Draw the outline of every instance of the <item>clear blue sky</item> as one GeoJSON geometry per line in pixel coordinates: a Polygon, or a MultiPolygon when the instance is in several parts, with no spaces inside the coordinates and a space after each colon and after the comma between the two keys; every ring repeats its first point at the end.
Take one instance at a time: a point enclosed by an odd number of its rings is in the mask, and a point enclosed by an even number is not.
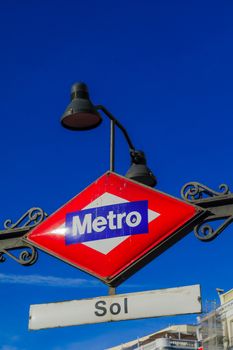
{"type": "MultiPolygon", "coordinates": [[[[0,31],[1,41],[0,70],[1,126],[0,130],[1,174],[1,222],[8,218],[16,220],[31,206],[40,206],[50,214],[87,186],[108,169],[108,124],[106,120],[98,129],[83,133],[72,133],[61,128],[59,120],[69,100],[70,85],[76,81],[84,81],[89,85],[91,97],[96,104],[104,104],[127,128],[137,148],[142,149],[147,153],[148,163],[158,178],[158,189],[178,197],[181,187],[190,180],[199,181],[215,189],[224,182],[233,187],[232,145],[233,109],[232,99],[233,91],[233,1],[175,1],[171,0],[117,1],[98,0],[22,1],[11,0],[0,4],[0,31]]],[[[142,320],[31,332],[27,330],[29,304],[93,297],[106,294],[108,289],[100,283],[93,287],[94,278],[41,252],[37,263],[31,267],[23,267],[9,259],[0,266],[1,309],[0,350],[28,350],[32,349],[65,350],[81,349],[100,350],[144,335],[172,323],[195,322],[195,316],[142,320]]],[[[219,287],[227,290],[233,287],[231,266],[232,262],[233,225],[214,241],[207,244],[200,243],[192,233],[132,277],[118,289],[120,293],[172,287],[200,283],[203,291],[203,301],[217,299],[215,288],[219,287]]],[[[127,146],[121,134],[117,133],[116,171],[124,175],[130,165],[127,146]]]]}

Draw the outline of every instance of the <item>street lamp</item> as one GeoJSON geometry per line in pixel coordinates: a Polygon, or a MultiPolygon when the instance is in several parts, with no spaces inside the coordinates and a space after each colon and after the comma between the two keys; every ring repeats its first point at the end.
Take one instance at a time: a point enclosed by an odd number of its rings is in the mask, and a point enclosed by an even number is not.
{"type": "Polygon", "coordinates": [[[70,130],[75,130],[73,131],[82,130],[89,130],[94,128],[98,126],[102,122],[102,118],[93,105],[90,100],[87,86],[83,83],[77,83],[72,86],[71,91],[71,102],[67,107],[61,119],[61,122],[64,127],[70,130]]]}
{"type": "MultiPolygon", "coordinates": [[[[61,119],[62,126],[70,130],[89,130],[99,126],[102,122],[102,118],[99,111],[103,112],[110,120],[111,124],[110,135],[110,171],[114,172],[115,134],[115,127],[117,126],[123,134],[128,144],[131,160],[131,165],[125,177],[139,182],[150,187],[154,187],[157,182],[155,177],[149,168],[147,167],[145,155],[142,151],[136,150],[126,130],[118,120],[102,105],[93,105],[90,100],[87,86],[83,83],[77,83],[72,86],[71,93],[71,101],[64,113],[61,119]]],[[[218,191],[213,190],[205,185],[195,182],[189,182],[182,187],[181,192],[181,196],[184,201],[194,204],[198,207],[205,211],[205,217],[201,218],[200,222],[193,227],[196,237],[203,242],[208,242],[214,239],[229,225],[233,222],[233,195],[226,184],[220,185],[218,191]],[[212,227],[211,222],[221,220],[220,226],[212,227]]],[[[9,219],[4,222],[4,228],[0,230],[0,263],[5,261],[6,257],[10,257],[22,265],[26,266],[34,264],[37,258],[37,252],[35,247],[28,241],[26,236],[29,232],[43,221],[48,215],[43,209],[33,207],[26,212],[15,222],[9,219]]]]}
{"type": "Polygon", "coordinates": [[[75,131],[89,130],[97,127],[101,124],[102,120],[101,116],[98,111],[102,111],[110,120],[110,171],[114,171],[115,149],[115,126],[117,126],[122,132],[128,144],[131,158],[131,165],[126,174],[127,178],[137,181],[153,188],[157,183],[157,181],[151,170],[147,167],[145,155],[143,151],[136,150],[126,130],[120,122],[102,105],[98,105],[94,106],[90,99],[87,86],[83,83],[74,83],[71,89],[71,101],[61,118],[61,123],[64,128],[75,131]]]}

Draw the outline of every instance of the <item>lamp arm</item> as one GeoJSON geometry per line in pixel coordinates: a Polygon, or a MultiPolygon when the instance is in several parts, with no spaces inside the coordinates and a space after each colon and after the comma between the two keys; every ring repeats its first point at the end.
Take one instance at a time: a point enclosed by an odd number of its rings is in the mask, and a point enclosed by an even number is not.
{"type": "Polygon", "coordinates": [[[113,121],[116,126],[121,130],[124,135],[127,142],[129,146],[130,150],[130,152],[135,150],[135,148],[126,130],[123,126],[103,105],[96,105],[95,108],[104,112],[107,117],[112,121],[113,121]]]}

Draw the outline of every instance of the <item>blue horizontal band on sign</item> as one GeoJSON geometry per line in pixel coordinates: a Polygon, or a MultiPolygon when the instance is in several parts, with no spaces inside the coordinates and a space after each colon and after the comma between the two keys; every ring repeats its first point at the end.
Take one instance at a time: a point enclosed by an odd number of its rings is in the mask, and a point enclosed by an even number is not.
{"type": "Polygon", "coordinates": [[[148,201],[138,201],[134,202],[129,202],[110,205],[100,207],[92,208],[66,214],[66,227],[65,242],[67,245],[71,244],[105,239],[131,235],[148,233],[148,201]]]}

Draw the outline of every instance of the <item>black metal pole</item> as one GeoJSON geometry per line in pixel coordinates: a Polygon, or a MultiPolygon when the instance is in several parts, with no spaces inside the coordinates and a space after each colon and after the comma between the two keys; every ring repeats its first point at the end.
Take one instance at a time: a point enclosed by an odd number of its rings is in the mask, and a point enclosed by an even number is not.
{"type": "Polygon", "coordinates": [[[94,107],[99,110],[102,110],[108,118],[112,121],[114,121],[114,123],[123,133],[129,146],[130,150],[135,150],[135,148],[126,130],[120,122],[108,111],[105,107],[101,105],[98,105],[94,107]]]}
{"type": "Polygon", "coordinates": [[[135,148],[126,130],[123,126],[103,105],[98,105],[94,107],[98,110],[101,110],[110,120],[111,121],[110,128],[110,171],[112,171],[112,173],[115,169],[114,165],[115,161],[115,126],[116,126],[121,130],[124,135],[127,142],[129,146],[130,152],[135,151],[135,148]]]}
{"type": "Polygon", "coordinates": [[[111,295],[115,295],[116,293],[116,287],[109,286],[108,294],[111,296],[111,295]]]}
{"type": "Polygon", "coordinates": [[[116,121],[112,120],[110,122],[110,171],[113,172],[114,172],[115,156],[115,122],[116,121]]]}

